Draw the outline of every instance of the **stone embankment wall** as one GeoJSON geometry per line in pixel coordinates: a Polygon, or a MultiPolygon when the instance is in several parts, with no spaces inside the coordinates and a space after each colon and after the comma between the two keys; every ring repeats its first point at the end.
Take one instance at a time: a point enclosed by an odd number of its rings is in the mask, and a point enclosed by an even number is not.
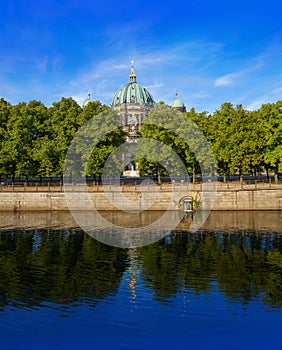
{"type": "Polygon", "coordinates": [[[17,211],[29,210],[33,211],[38,210],[69,210],[70,208],[68,204],[71,203],[71,210],[87,210],[95,208],[97,210],[124,210],[128,211],[133,210],[139,211],[148,210],[179,210],[179,200],[185,196],[191,196],[201,201],[201,207],[203,210],[210,209],[217,211],[246,210],[282,210],[282,189],[246,189],[242,190],[218,190],[209,197],[209,194],[194,190],[188,192],[183,190],[173,194],[173,199],[170,191],[160,191],[156,193],[151,192],[143,193],[136,191],[122,193],[118,191],[100,192],[89,192],[87,201],[79,192],[70,193],[54,192],[0,192],[0,211],[10,210],[17,211]],[[65,195],[68,196],[69,200],[67,203],[65,195]]]}

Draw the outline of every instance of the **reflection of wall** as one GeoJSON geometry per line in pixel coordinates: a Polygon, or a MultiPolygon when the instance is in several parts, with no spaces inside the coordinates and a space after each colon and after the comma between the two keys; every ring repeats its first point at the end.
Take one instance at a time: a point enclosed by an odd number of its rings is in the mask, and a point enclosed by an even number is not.
{"type": "MultiPolygon", "coordinates": [[[[201,230],[218,231],[223,231],[228,230],[232,231],[245,230],[253,230],[258,231],[269,230],[273,230],[277,232],[282,232],[282,228],[281,224],[282,220],[282,211],[212,211],[206,221],[201,228],[201,230]]],[[[179,226],[181,229],[181,224],[179,226]]]]}
{"type": "MultiPolygon", "coordinates": [[[[200,229],[212,231],[231,230],[273,230],[277,232],[282,232],[282,211],[212,211],[207,220],[200,229]]],[[[33,212],[29,211],[17,212],[0,212],[0,230],[19,228],[73,228],[77,226],[71,214],[67,211],[42,211],[33,212]]],[[[125,227],[140,227],[148,225],[159,219],[164,213],[160,211],[148,211],[140,213],[133,213],[113,211],[99,212],[104,218],[115,225],[125,227]]],[[[189,230],[190,222],[189,216],[187,219],[179,223],[176,230],[189,230]]],[[[173,216],[178,215],[178,212],[172,212],[173,216]]]]}

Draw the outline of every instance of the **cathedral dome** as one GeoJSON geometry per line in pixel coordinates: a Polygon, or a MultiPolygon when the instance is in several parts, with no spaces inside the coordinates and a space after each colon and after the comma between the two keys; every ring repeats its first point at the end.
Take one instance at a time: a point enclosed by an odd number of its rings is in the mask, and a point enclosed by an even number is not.
{"type": "Polygon", "coordinates": [[[179,112],[185,112],[186,110],[186,108],[184,104],[181,99],[178,98],[178,94],[176,94],[176,98],[170,103],[170,107],[171,107],[175,110],[179,112]]]}
{"type": "Polygon", "coordinates": [[[89,92],[88,94],[88,97],[84,100],[82,106],[85,107],[88,103],[92,101],[90,97],[91,96],[89,92]]]}
{"type": "Polygon", "coordinates": [[[173,108],[183,108],[185,107],[184,104],[179,98],[175,98],[171,103],[170,106],[173,108]]]}
{"type": "Polygon", "coordinates": [[[134,71],[134,67],[132,66],[130,77],[130,82],[126,84],[118,90],[114,96],[112,103],[112,107],[115,107],[126,104],[154,105],[154,100],[152,96],[148,90],[144,87],[138,83],[136,81],[136,76],[134,71]]]}

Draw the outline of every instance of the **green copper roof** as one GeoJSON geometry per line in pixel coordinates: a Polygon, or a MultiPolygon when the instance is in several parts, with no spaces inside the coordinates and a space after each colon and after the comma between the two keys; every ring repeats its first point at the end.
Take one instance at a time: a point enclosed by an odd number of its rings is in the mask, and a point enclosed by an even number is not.
{"type": "Polygon", "coordinates": [[[87,105],[88,103],[92,101],[90,97],[91,96],[89,92],[88,95],[88,97],[84,100],[82,105],[83,107],[87,105]]]}
{"type": "Polygon", "coordinates": [[[170,106],[173,108],[183,108],[185,107],[183,102],[177,97],[171,102],[170,106]]]}
{"type": "Polygon", "coordinates": [[[133,103],[142,104],[154,104],[154,100],[152,96],[148,90],[141,85],[136,82],[136,76],[134,71],[134,67],[132,66],[130,77],[130,82],[125,85],[118,90],[114,96],[112,103],[112,107],[117,106],[123,104],[133,103]]]}

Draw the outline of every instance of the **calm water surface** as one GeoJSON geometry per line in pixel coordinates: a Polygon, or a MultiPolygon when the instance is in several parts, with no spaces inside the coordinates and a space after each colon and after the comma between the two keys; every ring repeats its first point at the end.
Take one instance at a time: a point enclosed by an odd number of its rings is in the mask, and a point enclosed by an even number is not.
{"type": "Polygon", "coordinates": [[[204,231],[193,233],[182,231],[171,232],[162,240],[152,245],[134,249],[124,249],[107,246],[95,240],[77,229],[13,229],[0,231],[0,349],[213,349],[280,349],[282,337],[282,234],[275,231],[204,231]]]}

